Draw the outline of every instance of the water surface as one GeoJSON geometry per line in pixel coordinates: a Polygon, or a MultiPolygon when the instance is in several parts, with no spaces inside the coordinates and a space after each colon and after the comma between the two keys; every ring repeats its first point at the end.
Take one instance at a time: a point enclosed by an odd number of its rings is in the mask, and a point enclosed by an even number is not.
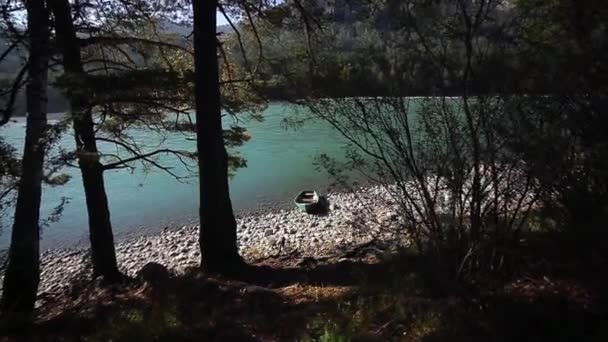
{"type": "MultiPolygon", "coordinates": [[[[236,211],[253,210],[273,202],[289,206],[294,195],[303,188],[313,188],[324,190],[332,183],[332,179],[313,165],[314,157],[322,153],[338,157],[342,155],[345,142],[336,131],[325,122],[308,122],[298,130],[286,129],[282,122],[284,118],[294,114],[294,108],[280,104],[272,104],[264,113],[265,120],[261,122],[250,120],[239,123],[249,129],[252,139],[237,150],[247,161],[247,168],[238,170],[230,182],[233,205],[236,211]]],[[[109,171],[105,173],[105,181],[115,234],[119,238],[134,234],[153,232],[166,226],[196,221],[198,207],[198,186],[196,178],[180,182],[161,170],[153,169],[146,171],[138,164],[134,171],[126,170],[109,171]]],[[[42,231],[42,249],[73,246],[87,241],[87,216],[79,170],[72,168],[67,168],[61,171],[74,176],[66,185],[55,187],[44,186],[41,217],[48,217],[64,196],[70,199],[59,221],[51,224],[42,231]]],[[[0,129],[0,133],[20,151],[23,145],[24,119],[0,129]]],[[[161,143],[163,147],[178,149],[193,150],[196,143],[182,134],[173,134],[161,143]]],[[[158,137],[145,131],[134,131],[131,135],[144,145],[153,148],[160,143],[158,137]]],[[[0,236],[0,249],[5,249],[10,239],[10,221],[6,224],[0,236]]],[[[73,137],[67,133],[60,142],[60,146],[70,150],[74,147],[73,137]]],[[[163,160],[174,166],[174,173],[184,174],[186,170],[172,159],[163,160]]],[[[111,150],[112,146],[102,145],[103,150],[111,150]]]]}

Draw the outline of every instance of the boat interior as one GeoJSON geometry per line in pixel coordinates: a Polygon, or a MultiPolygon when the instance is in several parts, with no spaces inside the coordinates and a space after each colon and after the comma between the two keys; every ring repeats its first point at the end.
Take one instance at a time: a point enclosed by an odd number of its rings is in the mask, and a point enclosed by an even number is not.
{"type": "Polygon", "coordinates": [[[318,201],[318,197],[316,196],[314,192],[304,192],[298,196],[297,201],[303,203],[313,203],[318,201]]]}

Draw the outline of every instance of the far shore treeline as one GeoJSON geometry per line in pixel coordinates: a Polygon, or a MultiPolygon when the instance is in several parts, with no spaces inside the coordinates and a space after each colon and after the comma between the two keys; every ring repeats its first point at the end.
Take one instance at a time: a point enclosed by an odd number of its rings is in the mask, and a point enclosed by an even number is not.
{"type": "MultiPolygon", "coordinates": [[[[300,24],[301,19],[294,16],[293,7],[285,4],[268,9],[262,18],[257,19],[254,33],[253,26],[245,21],[235,22],[242,34],[242,43],[249,53],[248,58],[238,52],[240,47],[230,25],[219,26],[217,30],[225,40],[225,53],[231,54],[233,67],[244,69],[247,64],[258,63],[259,54],[253,51],[259,37],[264,44],[263,65],[259,65],[257,82],[264,87],[264,95],[267,100],[281,101],[304,96],[313,89],[320,94],[331,97],[403,96],[408,97],[431,96],[458,96],[462,94],[462,86],[457,74],[445,70],[446,65],[435,59],[430,45],[440,43],[417,41],[403,34],[418,27],[431,26],[443,12],[431,6],[416,15],[416,22],[404,23],[402,18],[412,14],[399,13],[399,5],[390,1],[383,5],[370,1],[357,0],[338,5],[338,14],[313,1],[309,4],[311,13],[315,15],[312,27],[300,24]],[[308,29],[312,39],[306,38],[308,29]],[[287,79],[290,87],[284,86],[287,79]]],[[[491,39],[502,39],[501,56],[491,56],[475,61],[476,77],[470,81],[471,93],[483,95],[520,94],[550,94],[555,92],[554,74],[567,56],[560,52],[540,56],[535,60],[521,48],[517,39],[532,39],[536,37],[522,37],[522,15],[533,15],[525,1],[520,1],[520,6],[493,6],[492,23],[484,27],[491,39]]],[[[191,23],[185,22],[172,23],[168,18],[154,21],[163,35],[180,37],[176,43],[187,49],[189,42],[182,38],[192,31],[191,23]]],[[[0,68],[0,82],[9,81],[27,54],[27,50],[14,49],[8,52],[0,68]]],[[[55,82],[50,82],[48,92],[48,113],[65,112],[69,110],[69,101],[55,82]]],[[[451,62],[464,59],[465,52],[460,37],[453,33],[442,38],[444,44],[450,47],[451,62]]],[[[25,94],[19,92],[14,110],[16,116],[25,116],[25,94]]],[[[123,52],[132,55],[134,67],[147,68],[146,61],[135,51],[128,49],[123,52]]],[[[61,76],[61,65],[49,74],[54,78],[61,76]]],[[[5,37],[0,37],[0,45],[10,45],[5,37]]],[[[565,41],[560,50],[566,51],[569,44],[565,41]]],[[[536,27],[530,27],[526,34],[531,35],[536,27]]]]}

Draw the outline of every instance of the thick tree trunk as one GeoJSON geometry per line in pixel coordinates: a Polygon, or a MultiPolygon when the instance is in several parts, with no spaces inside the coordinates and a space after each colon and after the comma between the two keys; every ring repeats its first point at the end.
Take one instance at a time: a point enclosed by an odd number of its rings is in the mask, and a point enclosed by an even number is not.
{"type": "MultiPolygon", "coordinates": [[[[105,281],[110,282],[115,282],[121,280],[122,276],[117,267],[114,242],[110,217],[110,213],[104,183],[102,166],[98,160],[92,161],[87,161],[80,158],[79,165],[81,170],[87,205],[89,220],[91,251],[94,276],[103,276],[105,281]]],[[[85,150],[90,151],[96,151],[96,149],[87,149],[85,143],[85,150]]]]}
{"type": "Polygon", "coordinates": [[[110,215],[103,175],[103,167],[99,160],[99,155],[96,143],[94,127],[91,110],[87,104],[87,94],[82,91],[78,85],[86,78],[81,58],[81,53],[73,23],[69,4],[67,0],[51,0],[49,1],[55,20],[55,27],[60,50],[62,54],[64,70],[69,81],[68,95],[70,99],[76,144],[78,149],[79,160],[88,211],[93,270],[95,276],[103,276],[106,281],[114,282],[121,278],[117,266],[110,215]]]}
{"type": "Polygon", "coordinates": [[[200,243],[202,259],[202,266],[209,271],[218,272],[231,272],[236,270],[243,264],[238,252],[237,243],[236,224],[229,195],[227,153],[224,144],[221,117],[221,108],[219,84],[218,45],[216,34],[216,18],[217,0],[206,0],[193,2],[195,66],[195,85],[197,136],[197,148],[199,161],[200,197],[200,243]]]}
{"type": "Polygon", "coordinates": [[[41,196],[41,188],[46,141],[45,133],[47,125],[47,83],[49,52],[49,31],[48,12],[42,0],[28,0],[26,4],[30,48],[29,55],[28,81],[26,91],[27,118],[26,135],[22,166],[8,261],[3,286],[3,294],[0,306],[9,328],[14,328],[29,319],[33,311],[36,299],[40,274],[39,249],[39,223],[41,196]]]}

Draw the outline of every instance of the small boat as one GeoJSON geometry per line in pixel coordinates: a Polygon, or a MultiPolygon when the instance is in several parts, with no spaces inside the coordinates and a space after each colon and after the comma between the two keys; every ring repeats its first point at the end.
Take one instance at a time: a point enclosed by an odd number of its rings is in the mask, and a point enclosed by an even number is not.
{"type": "Polygon", "coordinates": [[[315,212],[318,208],[320,203],[320,199],[316,191],[305,190],[307,191],[303,191],[296,196],[294,200],[296,206],[307,213],[311,213],[315,212]]]}

